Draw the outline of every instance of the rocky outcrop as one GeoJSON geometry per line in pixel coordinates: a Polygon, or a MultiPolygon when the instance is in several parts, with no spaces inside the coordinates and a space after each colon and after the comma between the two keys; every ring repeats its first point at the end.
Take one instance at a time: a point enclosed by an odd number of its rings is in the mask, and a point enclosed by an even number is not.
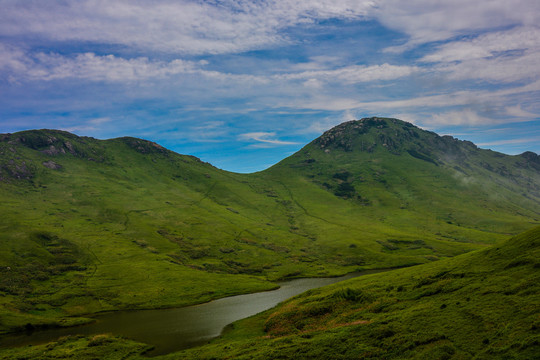
{"type": "Polygon", "coordinates": [[[43,161],[42,165],[50,169],[54,170],[58,170],[62,168],[63,167],[59,164],[58,164],[51,160],[48,161],[44,162],[43,161]]]}

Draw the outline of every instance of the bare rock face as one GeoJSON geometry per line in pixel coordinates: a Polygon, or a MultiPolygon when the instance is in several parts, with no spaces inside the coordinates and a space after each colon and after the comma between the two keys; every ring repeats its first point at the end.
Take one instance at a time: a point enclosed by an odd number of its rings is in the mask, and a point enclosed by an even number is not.
{"type": "Polygon", "coordinates": [[[33,178],[34,174],[32,167],[27,164],[26,161],[14,160],[12,159],[7,162],[3,164],[0,164],[0,181],[9,181],[10,179],[23,180],[29,180],[33,178]]]}
{"type": "Polygon", "coordinates": [[[52,156],[61,154],[65,154],[65,152],[64,148],[58,148],[53,145],[51,145],[48,149],[40,151],[43,153],[47,155],[52,156]]]}
{"type": "Polygon", "coordinates": [[[59,164],[58,164],[51,160],[48,161],[44,162],[43,161],[42,165],[50,169],[54,170],[58,170],[62,168],[63,167],[59,164]]]}

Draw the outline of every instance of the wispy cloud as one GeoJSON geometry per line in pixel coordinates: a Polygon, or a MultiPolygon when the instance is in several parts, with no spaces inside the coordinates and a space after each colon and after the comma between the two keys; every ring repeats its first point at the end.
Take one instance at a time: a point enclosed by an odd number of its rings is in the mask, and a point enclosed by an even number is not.
{"type": "Polygon", "coordinates": [[[384,24],[389,27],[406,33],[409,38],[405,44],[389,46],[387,50],[393,52],[401,52],[415,47],[421,44],[446,40],[461,36],[476,34],[489,30],[517,26],[537,26],[540,12],[540,3],[528,0],[515,0],[511,2],[504,0],[477,1],[473,2],[465,0],[455,0],[440,2],[434,2],[430,0],[414,0],[410,1],[390,0],[381,0],[378,5],[375,16],[384,24]]]}
{"type": "Polygon", "coordinates": [[[149,2],[85,0],[81,1],[13,2],[3,4],[0,19],[0,32],[14,36],[30,34],[43,38],[58,41],[85,41],[117,45],[119,44],[137,48],[184,54],[214,54],[244,51],[289,42],[286,36],[280,34],[280,30],[301,23],[311,23],[319,19],[338,18],[353,19],[366,15],[374,5],[374,1],[335,0],[331,2],[325,1],[278,1],[256,2],[244,0],[228,0],[217,2],[181,1],[175,2],[160,0],[149,2]]]}
{"type": "Polygon", "coordinates": [[[100,118],[95,118],[88,121],[89,124],[95,125],[99,125],[107,123],[112,121],[113,120],[109,117],[98,117],[100,118]]]}
{"type": "Polygon", "coordinates": [[[540,142],[540,137],[535,137],[531,138],[524,138],[514,139],[498,140],[486,142],[483,142],[476,145],[483,146],[493,146],[502,145],[517,144],[532,143],[536,143],[540,142]]]}
{"type": "Polygon", "coordinates": [[[110,54],[102,56],[91,53],[76,54],[70,57],[57,54],[47,54],[43,53],[29,54],[14,47],[9,47],[0,43],[0,67],[11,71],[13,78],[17,78],[36,81],[47,81],[72,78],[94,81],[125,82],[137,81],[149,79],[160,79],[180,74],[194,74],[219,81],[237,81],[264,84],[271,82],[283,82],[301,80],[305,80],[303,85],[312,88],[321,88],[324,82],[348,84],[377,81],[392,80],[410,75],[422,69],[414,66],[399,66],[387,64],[368,66],[355,65],[333,69],[323,69],[264,76],[260,75],[240,74],[234,74],[211,70],[205,70],[206,61],[200,61],[196,62],[179,59],[169,61],[151,60],[146,57],[131,58],[127,59],[110,54]]]}
{"type": "Polygon", "coordinates": [[[348,66],[330,70],[326,69],[313,70],[294,73],[290,73],[276,76],[277,79],[296,80],[298,79],[312,81],[317,81],[336,82],[344,84],[350,84],[362,82],[367,82],[381,80],[391,80],[403,77],[408,76],[415,72],[420,71],[420,68],[413,66],[398,66],[385,63],[380,65],[366,66],[358,65],[348,66]]]}
{"type": "Polygon", "coordinates": [[[488,118],[480,115],[476,112],[470,109],[466,109],[458,111],[452,111],[443,113],[433,114],[430,123],[432,125],[476,125],[483,124],[496,123],[497,119],[488,118]]]}
{"type": "Polygon", "coordinates": [[[505,52],[519,50],[519,51],[536,50],[540,47],[538,40],[540,36],[540,29],[533,27],[519,27],[508,30],[494,32],[480,35],[476,37],[460,39],[446,43],[437,47],[436,51],[429,54],[421,58],[420,61],[427,62],[451,62],[472,60],[482,58],[497,57],[504,54],[505,52]]]}
{"type": "Polygon", "coordinates": [[[275,138],[277,133],[273,132],[251,132],[249,133],[245,133],[238,136],[239,139],[245,141],[254,141],[277,146],[284,145],[295,145],[299,142],[283,141],[275,138]]]}
{"type": "Polygon", "coordinates": [[[151,78],[162,78],[176,74],[194,72],[197,64],[193,62],[176,59],[169,62],[150,60],[145,57],[127,59],[111,55],[99,56],[93,53],[84,53],[69,57],[57,54],[51,54],[39,53],[31,55],[11,46],[8,52],[11,56],[4,56],[0,46],[0,67],[10,71],[13,78],[38,81],[47,81],[72,78],[79,79],[86,79],[92,81],[98,81],[127,82],[137,80],[143,80],[151,78]]]}

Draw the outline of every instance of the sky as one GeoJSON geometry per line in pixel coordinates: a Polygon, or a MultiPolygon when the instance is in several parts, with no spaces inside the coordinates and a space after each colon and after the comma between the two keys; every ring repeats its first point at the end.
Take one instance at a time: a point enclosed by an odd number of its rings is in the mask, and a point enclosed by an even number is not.
{"type": "Polygon", "coordinates": [[[540,152],[540,0],[309,0],[210,0],[204,1],[164,0],[0,0],[0,133],[43,128],[68,130],[78,135],[103,139],[132,136],[154,141],[174,151],[195,156],[222,169],[238,172],[260,171],[289,156],[332,127],[346,121],[373,116],[392,117],[408,121],[424,129],[474,142],[480,147],[514,155],[527,151],[540,152]]]}

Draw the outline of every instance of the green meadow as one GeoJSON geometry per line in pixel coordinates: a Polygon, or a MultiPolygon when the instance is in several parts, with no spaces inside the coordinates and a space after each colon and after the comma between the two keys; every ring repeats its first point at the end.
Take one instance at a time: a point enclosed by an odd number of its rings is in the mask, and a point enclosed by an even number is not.
{"type": "MultiPolygon", "coordinates": [[[[275,288],[278,280],[300,277],[335,276],[358,270],[409,267],[313,291],[274,310],[239,323],[221,339],[212,344],[177,356],[208,358],[216,357],[279,358],[294,354],[306,358],[394,357],[467,358],[478,356],[528,356],[535,348],[537,322],[529,324],[538,306],[537,288],[532,284],[539,269],[533,254],[537,254],[538,230],[507,240],[540,224],[540,159],[534,152],[511,156],[477,148],[473,143],[431,133],[395,119],[372,118],[340,124],[287,159],[260,173],[238,174],[220,170],[191,156],[181,155],[144,140],[132,138],[98,140],[51,129],[0,135],[0,333],[55,326],[68,326],[91,321],[91,315],[106,311],[186,306],[226,296],[275,288]],[[521,284],[526,287],[506,296],[502,292],[521,284]],[[521,265],[505,267],[520,256],[527,257],[521,265]],[[500,314],[507,326],[490,323],[500,314]],[[519,326],[508,318],[514,313],[521,318],[519,326]],[[459,340],[456,327],[468,324],[459,340]],[[434,323],[430,331],[426,326],[431,315],[434,323]]],[[[147,346],[107,335],[93,338],[71,337],[48,345],[0,351],[0,358],[74,357],[79,358],[128,358],[142,353],[147,346]]]]}

